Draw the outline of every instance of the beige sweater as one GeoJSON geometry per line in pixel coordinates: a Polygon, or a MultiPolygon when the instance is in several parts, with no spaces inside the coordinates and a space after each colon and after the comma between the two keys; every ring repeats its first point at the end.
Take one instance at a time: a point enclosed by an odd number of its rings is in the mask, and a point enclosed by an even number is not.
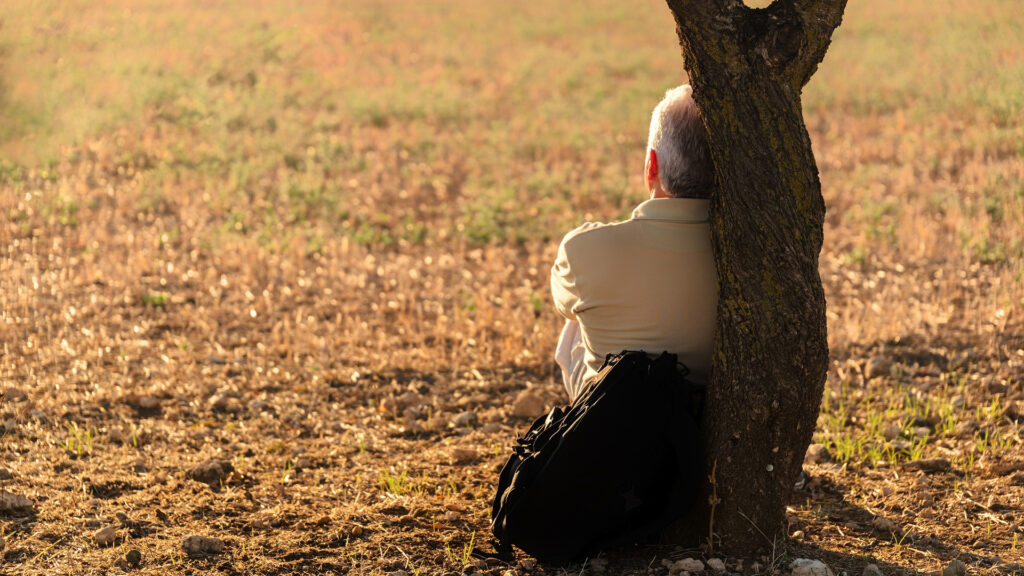
{"type": "Polygon", "coordinates": [[[711,247],[707,200],[687,199],[651,199],[639,205],[627,221],[607,224],[587,223],[568,233],[562,241],[551,274],[551,287],[556,308],[566,319],[579,321],[586,352],[584,356],[585,370],[577,370],[575,377],[581,380],[574,388],[597,373],[607,354],[630,350],[641,350],[654,354],[664,351],[675,353],[690,370],[694,381],[707,382],[711,360],[717,301],[717,275],[711,247]]]}

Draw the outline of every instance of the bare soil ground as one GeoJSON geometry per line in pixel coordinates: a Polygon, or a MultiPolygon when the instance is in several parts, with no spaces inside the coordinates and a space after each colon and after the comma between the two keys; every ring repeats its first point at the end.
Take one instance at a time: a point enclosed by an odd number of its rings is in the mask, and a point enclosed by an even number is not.
{"type": "MultiPolygon", "coordinates": [[[[597,562],[565,569],[519,564],[469,566],[468,549],[487,538],[489,498],[514,434],[531,421],[514,410],[527,396],[549,407],[564,401],[551,354],[560,325],[547,296],[547,276],[560,234],[584,219],[614,220],[641,199],[639,175],[648,111],[679,73],[670,20],[656,2],[633,23],[611,5],[574,5],[574,18],[547,29],[562,10],[532,5],[519,15],[465,1],[457,17],[430,3],[403,11],[312,4],[290,13],[275,2],[202,10],[185,1],[135,14],[114,1],[117,11],[50,14],[37,24],[27,3],[12,3],[5,24],[15,39],[44,24],[63,40],[7,60],[7,102],[25,103],[48,86],[30,73],[61,56],[125,75],[95,86],[91,77],[55,86],[73,108],[72,92],[103,93],[124,110],[123,91],[152,80],[162,97],[140,101],[138,117],[106,119],[84,129],[56,111],[68,136],[47,160],[31,160],[48,137],[29,117],[5,145],[12,159],[0,168],[0,574],[244,574],[669,573],[664,560],[708,556],[705,550],[660,545],[612,552],[597,562]],[[175,34],[177,44],[139,43],[140,51],[170,72],[186,66],[177,94],[146,67],[114,66],[93,29],[115,38],[175,34]],[[192,13],[204,27],[177,27],[179,13],[192,13]],[[421,86],[432,105],[417,109],[411,86],[421,86]],[[189,34],[208,31],[214,59],[189,34]],[[581,33],[591,25],[606,32],[599,40],[581,33]],[[189,535],[220,539],[203,549],[189,535]],[[635,62],[627,58],[629,46],[645,46],[635,62]],[[490,32],[476,31],[471,17],[485,20],[490,32]]],[[[973,575],[1020,573],[1024,555],[1024,256],[1024,125],[1011,100],[984,99],[1000,86],[1019,86],[1020,48],[1011,42],[1013,4],[994,3],[974,12],[964,3],[957,30],[986,31],[994,67],[957,71],[968,54],[937,52],[930,35],[950,34],[944,9],[923,2],[850,6],[846,27],[808,92],[807,119],[819,163],[829,213],[820,270],[828,299],[832,364],[816,440],[825,450],[806,464],[809,477],[790,502],[791,537],[761,558],[725,559],[729,572],[771,574],[798,557],[816,558],[853,575],[873,561],[886,575],[932,573],[959,558],[973,575]],[[988,88],[971,103],[930,99],[926,62],[942,62],[950,79],[978,72],[988,88]],[[923,72],[908,79],[891,69],[870,85],[858,63],[878,63],[895,49],[923,72]]]]}

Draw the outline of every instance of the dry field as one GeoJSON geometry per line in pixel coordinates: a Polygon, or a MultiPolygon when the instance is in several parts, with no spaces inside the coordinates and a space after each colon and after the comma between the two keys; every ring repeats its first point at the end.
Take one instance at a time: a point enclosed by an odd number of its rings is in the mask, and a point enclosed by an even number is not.
{"type": "MultiPolygon", "coordinates": [[[[560,234],[586,219],[620,219],[642,198],[641,170],[649,111],[666,89],[685,80],[667,7],[656,0],[501,3],[470,0],[391,1],[5,0],[0,8],[0,392],[0,574],[355,574],[560,573],[527,564],[465,568],[468,547],[485,539],[492,486],[515,431],[529,423],[514,407],[564,401],[551,356],[559,324],[548,297],[547,274],[560,234]],[[182,540],[189,535],[218,538],[223,548],[189,553],[182,540]]],[[[791,501],[792,539],[773,558],[727,560],[730,572],[769,573],[796,557],[819,558],[856,576],[872,561],[888,576],[932,572],[959,558],[971,574],[1021,573],[1024,553],[1024,22],[1018,1],[852,1],[831,50],[804,97],[828,209],[821,273],[828,298],[832,363],[817,438],[830,455],[806,466],[811,480],[791,501]]],[[[667,574],[663,561],[702,553],[668,546],[614,553],[571,573],[667,574]]]]}

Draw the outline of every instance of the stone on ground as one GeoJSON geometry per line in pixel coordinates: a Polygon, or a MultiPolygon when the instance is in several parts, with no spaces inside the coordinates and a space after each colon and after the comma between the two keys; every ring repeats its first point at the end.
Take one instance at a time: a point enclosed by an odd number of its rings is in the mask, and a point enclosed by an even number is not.
{"type": "Polygon", "coordinates": [[[115,527],[111,526],[105,526],[96,531],[93,536],[94,541],[98,546],[105,547],[112,545],[116,541],[117,535],[115,527]]]}
{"type": "Polygon", "coordinates": [[[545,405],[544,401],[536,394],[529,390],[522,390],[518,395],[512,406],[512,415],[519,417],[537,417],[544,411],[545,405]]]}
{"type": "Polygon", "coordinates": [[[966,565],[958,559],[953,559],[950,563],[942,572],[942,576],[966,576],[967,572],[966,565]]]}
{"type": "Polygon", "coordinates": [[[827,448],[822,444],[815,443],[808,446],[805,456],[804,463],[816,464],[831,461],[832,457],[827,448]]]}
{"type": "Polygon", "coordinates": [[[863,571],[862,576],[884,576],[882,572],[879,567],[875,564],[867,564],[863,571]]]}
{"type": "Polygon", "coordinates": [[[830,568],[825,564],[819,560],[801,558],[793,561],[791,565],[792,576],[834,576],[830,568]]]}
{"type": "Polygon", "coordinates": [[[217,554],[223,551],[224,547],[223,541],[218,538],[195,535],[189,535],[183,539],[182,546],[183,550],[190,556],[208,554],[217,554]]]}
{"type": "Polygon", "coordinates": [[[212,458],[198,464],[189,473],[190,477],[197,481],[211,484],[215,484],[225,478],[229,473],[233,471],[233,466],[228,462],[222,459],[212,458]]]}
{"type": "Polygon", "coordinates": [[[33,506],[33,501],[21,495],[0,491],[0,511],[9,512],[16,512],[26,510],[33,506]]]}

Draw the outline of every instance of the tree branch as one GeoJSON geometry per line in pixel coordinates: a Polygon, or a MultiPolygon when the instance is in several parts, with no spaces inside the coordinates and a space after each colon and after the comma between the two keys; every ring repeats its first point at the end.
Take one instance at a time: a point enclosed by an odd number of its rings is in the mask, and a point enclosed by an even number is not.
{"type": "Polygon", "coordinates": [[[794,62],[791,76],[794,88],[799,91],[808,82],[822,60],[831,41],[833,32],[841,23],[847,0],[776,0],[790,2],[800,15],[805,41],[804,47],[798,59],[794,62]]]}

